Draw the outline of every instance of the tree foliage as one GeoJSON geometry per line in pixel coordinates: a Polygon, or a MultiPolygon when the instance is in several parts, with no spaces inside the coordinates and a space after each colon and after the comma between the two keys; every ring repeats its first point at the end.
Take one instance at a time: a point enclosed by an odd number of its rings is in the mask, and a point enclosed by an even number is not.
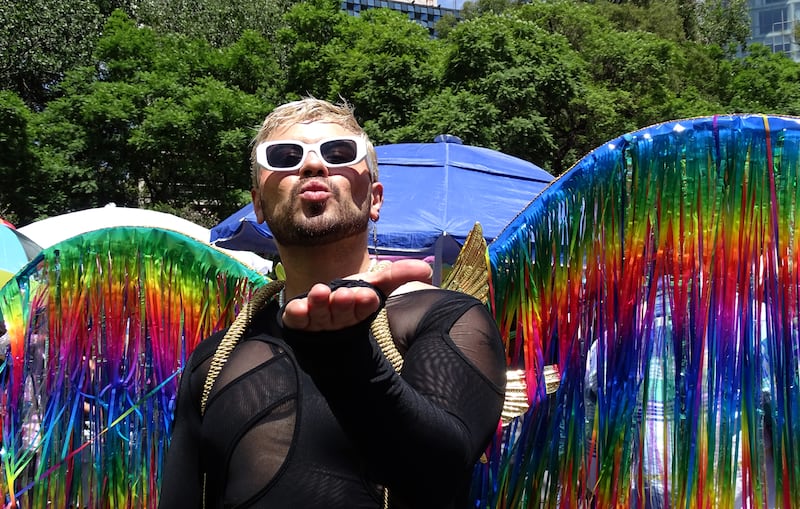
{"type": "Polygon", "coordinates": [[[652,0],[625,2],[555,0],[522,4],[512,0],[481,0],[466,4],[460,21],[449,17],[437,26],[438,38],[399,12],[372,8],[352,17],[341,11],[338,0],[275,0],[261,4],[216,0],[195,2],[107,0],[70,2],[72,25],[61,22],[66,8],[54,0],[33,0],[27,4],[0,0],[0,84],[0,178],[0,212],[23,224],[40,217],[113,202],[173,211],[209,227],[245,203],[249,186],[249,143],[264,115],[277,103],[307,95],[351,102],[361,123],[376,143],[429,142],[438,134],[454,134],[467,143],[492,148],[527,159],[557,175],[608,139],[654,123],[693,116],[742,112],[800,114],[800,65],[757,45],[739,59],[732,54],[744,39],[743,1],[652,0]]]}
{"type": "Polygon", "coordinates": [[[272,38],[278,29],[281,16],[290,6],[293,0],[270,0],[259,2],[247,0],[140,0],[125,11],[132,17],[161,33],[167,32],[193,36],[204,40],[216,47],[222,47],[235,43],[244,32],[248,30],[258,33],[267,38],[272,38]]]}
{"type": "Polygon", "coordinates": [[[732,61],[728,66],[732,77],[723,93],[731,111],[746,111],[760,113],[780,112],[790,115],[800,115],[800,67],[787,59],[783,54],[772,53],[767,47],[753,44],[748,55],[741,59],[732,61]]]}
{"type": "Polygon", "coordinates": [[[106,34],[97,46],[97,66],[77,69],[69,73],[61,86],[63,96],[51,102],[36,121],[37,148],[47,154],[55,185],[50,200],[64,211],[102,205],[110,200],[124,206],[137,206],[142,200],[179,209],[188,203],[207,210],[212,223],[220,214],[230,212],[230,202],[241,198],[241,189],[248,187],[249,142],[259,121],[270,107],[262,99],[274,96],[271,87],[274,78],[262,74],[277,67],[266,41],[246,35],[227,51],[214,50],[204,41],[173,34],[159,35],[149,28],[142,28],[118,11],[106,24],[106,34]],[[241,65],[245,48],[250,66],[241,65]],[[237,83],[249,88],[249,94],[238,87],[237,83]]]}
{"type": "Polygon", "coordinates": [[[379,9],[364,12],[360,17],[349,17],[343,25],[336,44],[331,45],[327,54],[335,61],[334,71],[329,78],[331,84],[330,97],[338,96],[346,98],[356,105],[359,117],[363,118],[365,126],[377,143],[395,142],[401,140],[393,129],[407,124],[413,116],[418,99],[426,96],[438,88],[434,55],[441,49],[437,40],[430,40],[427,29],[415,23],[409,23],[406,16],[395,11],[379,9]]]}
{"type": "Polygon", "coordinates": [[[34,187],[38,182],[46,180],[40,170],[40,166],[32,149],[30,130],[31,113],[19,96],[13,91],[0,91],[0,183],[0,216],[16,223],[36,215],[37,211],[29,201],[17,197],[27,197],[39,192],[34,187]]]}
{"type": "Polygon", "coordinates": [[[444,68],[444,85],[455,91],[469,93],[494,107],[480,110],[494,115],[483,119],[483,126],[477,138],[463,136],[466,143],[486,146],[548,165],[554,162],[561,126],[571,104],[579,95],[584,71],[583,64],[569,47],[565,37],[547,31],[535,24],[516,16],[486,14],[462,24],[452,31],[447,41],[450,47],[444,68]]]}
{"type": "Polygon", "coordinates": [[[52,89],[64,76],[67,71],[75,66],[88,64],[94,44],[100,34],[102,20],[97,5],[90,0],[75,0],[68,2],[52,0],[0,0],[0,89],[13,91],[29,105],[37,110],[54,97],[52,89]]]}

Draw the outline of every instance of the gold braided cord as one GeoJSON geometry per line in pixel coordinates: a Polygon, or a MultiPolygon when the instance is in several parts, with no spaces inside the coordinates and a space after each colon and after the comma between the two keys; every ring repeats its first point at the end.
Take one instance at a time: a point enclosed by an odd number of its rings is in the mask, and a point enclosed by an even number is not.
{"type": "MultiPolygon", "coordinates": [[[[384,306],[379,312],[371,324],[370,327],[372,333],[383,353],[398,374],[402,371],[404,359],[396,347],[389,324],[386,308],[384,306]]],[[[388,261],[382,261],[372,266],[370,272],[380,271],[392,264],[388,261]]],[[[383,509],[389,509],[389,491],[388,487],[383,487],[383,509]]]]}
{"type": "Polygon", "coordinates": [[[228,330],[215,351],[204,384],[201,400],[201,416],[205,412],[207,401],[214,384],[231,353],[240,340],[244,332],[252,320],[253,315],[284,288],[285,282],[278,280],[269,283],[257,289],[249,301],[245,303],[243,307],[228,330]]]}
{"type": "Polygon", "coordinates": [[[394,342],[389,325],[385,306],[380,311],[371,324],[371,331],[381,349],[386,357],[390,362],[395,370],[400,373],[403,366],[403,359],[394,342]]]}
{"type": "MultiPolygon", "coordinates": [[[[386,308],[384,306],[370,325],[371,331],[373,335],[385,356],[390,362],[396,372],[400,373],[403,366],[403,359],[394,342],[388,320],[386,308]]],[[[388,261],[382,261],[372,266],[369,272],[374,272],[382,270],[392,264],[388,261]]]]}
{"type": "MultiPolygon", "coordinates": [[[[212,359],[204,384],[201,400],[201,416],[205,412],[207,401],[214,384],[231,353],[242,337],[254,314],[285,287],[285,281],[277,280],[259,288],[238,314],[218,346],[212,359]]],[[[382,350],[389,360],[395,370],[399,373],[402,368],[403,362],[402,356],[395,346],[389,326],[385,308],[383,307],[371,325],[371,330],[382,350]]],[[[389,497],[388,488],[384,488],[384,509],[389,509],[389,497]]],[[[391,262],[383,262],[373,266],[372,271],[381,270],[391,262]]],[[[204,476],[204,488],[203,505],[205,508],[205,473],[204,476]]]]}

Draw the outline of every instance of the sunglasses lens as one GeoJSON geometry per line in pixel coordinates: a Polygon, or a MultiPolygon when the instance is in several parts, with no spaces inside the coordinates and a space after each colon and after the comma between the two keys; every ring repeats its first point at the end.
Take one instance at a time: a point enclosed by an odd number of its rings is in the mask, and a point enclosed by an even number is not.
{"type": "Polygon", "coordinates": [[[297,166],[301,161],[303,157],[303,147],[293,143],[282,143],[267,147],[266,154],[268,165],[274,168],[291,168],[297,166]]]}
{"type": "Polygon", "coordinates": [[[329,164],[339,165],[352,163],[356,160],[358,153],[358,148],[356,142],[352,140],[337,139],[328,141],[322,144],[320,150],[322,158],[329,164]]]}

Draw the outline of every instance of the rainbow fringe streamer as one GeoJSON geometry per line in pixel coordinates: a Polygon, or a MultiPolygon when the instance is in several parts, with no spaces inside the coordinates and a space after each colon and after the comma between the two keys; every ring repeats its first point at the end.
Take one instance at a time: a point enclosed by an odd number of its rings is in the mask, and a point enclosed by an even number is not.
{"type": "Polygon", "coordinates": [[[6,507],[37,508],[156,508],[160,481],[160,469],[172,427],[172,412],[181,368],[200,339],[230,324],[241,304],[257,286],[266,282],[263,276],[220,251],[173,231],[139,227],[121,227],[90,232],[48,248],[0,291],[0,309],[8,327],[10,341],[0,368],[0,428],[3,437],[0,452],[0,497],[6,507]]]}
{"type": "Polygon", "coordinates": [[[500,431],[488,452],[488,462],[476,469],[473,486],[477,507],[615,507],[729,508],[800,507],[800,224],[798,169],[800,162],[800,119],[776,116],[742,115],[688,119],[656,125],[621,137],[593,151],[538,196],[489,247],[493,289],[492,309],[507,340],[508,365],[526,369],[530,411],[500,431]],[[562,382],[556,394],[545,395],[543,365],[558,364],[562,382]]]}

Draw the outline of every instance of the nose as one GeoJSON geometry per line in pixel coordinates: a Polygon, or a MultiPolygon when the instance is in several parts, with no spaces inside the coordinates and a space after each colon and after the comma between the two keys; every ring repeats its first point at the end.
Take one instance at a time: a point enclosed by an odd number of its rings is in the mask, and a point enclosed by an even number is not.
{"type": "Polygon", "coordinates": [[[311,150],[307,154],[302,166],[299,171],[301,177],[305,177],[305,178],[318,176],[327,177],[329,173],[328,169],[321,157],[319,157],[315,151],[311,150]]]}

